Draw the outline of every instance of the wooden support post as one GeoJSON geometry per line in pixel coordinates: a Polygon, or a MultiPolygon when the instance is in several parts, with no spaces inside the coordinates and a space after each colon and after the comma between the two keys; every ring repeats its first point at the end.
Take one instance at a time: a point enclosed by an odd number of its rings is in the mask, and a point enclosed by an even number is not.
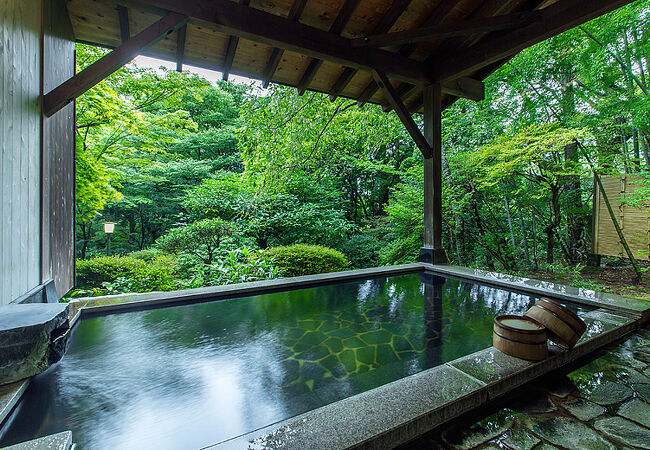
{"type": "Polygon", "coordinates": [[[157,42],[187,22],[188,16],[176,13],[168,13],[167,15],[95,62],[60,85],[52,90],[43,97],[43,113],[49,117],[129,62],[145,48],[157,42]]]}
{"type": "Polygon", "coordinates": [[[439,83],[425,87],[424,92],[424,135],[432,150],[432,156],[424,159],[424,241],[418,259],[421,263],[444,264],[448,262],[445,250],[442,245],[442,171],[441,167],[442,157],[442,149],[441,118],[442,112],[441,89],[439,83]]]}

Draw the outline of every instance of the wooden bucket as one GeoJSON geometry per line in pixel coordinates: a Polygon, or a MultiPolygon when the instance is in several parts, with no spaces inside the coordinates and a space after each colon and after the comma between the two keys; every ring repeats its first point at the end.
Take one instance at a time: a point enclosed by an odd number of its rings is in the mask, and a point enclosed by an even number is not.
{"type": "Polygon", "coordinates": [[[513,315],[501,315],[494,318],[493,335],[493,343],[494,347],[506,354],[523,359],[534,361],[542,360],[548,357],[547,334],[545,327],[529,317],[513,315]]]}
{"type": "Polygon", "coordinates": [[[564,348],[571,349],[586,330],[586,324],[574,313],[561,304],[547,298],[540,298],[524,315],[533,319],[546,327],[548,334],[550,340],[564,348]]]}

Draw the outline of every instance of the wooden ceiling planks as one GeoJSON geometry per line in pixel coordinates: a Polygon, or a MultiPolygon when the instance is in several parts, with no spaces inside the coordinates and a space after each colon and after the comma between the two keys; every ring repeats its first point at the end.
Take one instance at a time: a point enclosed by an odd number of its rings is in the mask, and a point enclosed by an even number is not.
{"type": "MultiPolygon", "coordinates": [[[[339,96],[355,99],[361,104],[369,102],[390,106],[372,78],[370,69],[375,68],[386,72],[402,101],[408,108],[419,108],[424,78],[420,75],[409,78],[409,68],[399,68],[395,74],[387,67],[368,66],[374,61],[392,61],[383,56],[392,53],[401,56],[393,61],[404,61],[414,69],[418,66],[431,81],[454,76],[453,70],[481,79],[498,67],[501,60],[494,59],[504,54],[509,30],[499,30],[383,48],[368,58],[363,55],[361,63],[350,66],[346,59],[329,59],[327,53],[312,53],[304,48],[287,47],[279,41],[258,40],[256,35],[233,34],[207,14],[203,20],[190,13],[192,17],[187,25],[184,49],[179,49],[179,37],[176,32],[166,36],[142,53],[169,60],[202,67],[327,93],[332,100],[339,96]],[[498,52],[490,52],[490,64],[480,65],[480,51],[487,51],[490,41],[505,48],[498,52]],[[316,59],[324,60],[313,70],[307,71],[316,59]],[[233,35],[237,42],[233,45],[233,35]]],[[[424,27],[532,10],[563,2],[581,5],[578,0],[366,0],[360,1],[342,0],[250,0],[249,7],[282,18],[286,25],[287,18],[318,30],[332,31],[348,40],[383,33],[404,31],[424,27]],[[353,6],[345,18],[340,16],[346,4],[353,6]]],[[[127,31],[135,35],[160,19],[165,11],[179,7],[172,2],[161,0],[67,0],[67,7],[77,41],[115,48],[123,42],[127,31]]],[[[585,19],[630,2],[623,0],[595,0],[587,4],[598,3],[592,12],[584,12],[585,19]]],[[[186,0],[178,4],[192,4],[218,11],[221,5],[247,3],[240,0],[222,1],[186,0]]],[[[442,102],[451,104],[454,98],[447,94],[442,102]]],[[[545,25],[540,22],[536,28],[541,34],[545,25]]]]}

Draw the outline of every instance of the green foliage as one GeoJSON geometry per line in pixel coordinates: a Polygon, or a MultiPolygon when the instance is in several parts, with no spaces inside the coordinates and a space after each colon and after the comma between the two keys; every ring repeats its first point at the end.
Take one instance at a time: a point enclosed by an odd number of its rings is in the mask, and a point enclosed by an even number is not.
{"type": "Polygon", "coordinates": [[[130,289],[123,292],[146,292],[154,290],[166,291],[175,289],[173,270],[169,267],[148,263],[140,259],[129,257],[113,256],[94,257],[88,260],[77,260],[76,268],[77,280],[77,286],[81,288],[90,288],[102,286],[106,283],[116,283],[123,287],[128,284],[130,289]]]}
{"type": "Polygon", "coordinates": [[[271,259],[282,274],[286,276],[296,276],[339,271],[346,269],[349,265],[348,261],[342,253],[336,250],[322,246],[314,245],[295,244],[290,246],[276,247],[271,248],[266,251],[265,255],[271,259]]]}
{"type": "Polygon", "coordinates": [[[335,245],[352,229],[352,224],[346,219],[339,205],[339,197],[333,192],[317,186],[308,187],[298,183],[285,187],[286,192],[256,192],[252,186],[244,181],[238,175],[220,173],[213,179],[204,181],[201,185],[189,190],[183,201],[183,205],[193,218],[216,217],[232,222],[246,235],[254,238],[260,248],[296,243],[335,245]]]}
{"type": "Polygon", "coordinates": [[[336,248],[343,253],[349,261],[350,267],[355,268],[367,268],[381,266],[381,251],[385,245],[384,236],[386,232],[382,230],[373,230],[366,232],[352,235],[336,248]]]}
{"type": "Polygon", "coordinates": [[[183,252],[191,254],[199,258],[206,264],[211,264],[215,252],[219,246],[223,237],[232,234],[233,230],[229,223],[218,218],[206,219],[173,229],[167,234],[158,239],[157,246],[165,252],[177,254],[183,252]]]}
{"type": "MultiPolygon", "coordinates": [[[[311,93],[301,96],[292,88],[273,85],[263,96],[246,86],[223,82],[213,83],[184,71],[139,69],[130,65],[115,72],[77,100],[77,200],[76,204],[77,244],[80,258],[106,253],[107,236],[102,233],[102,221],[118,222],[110,244],[115,253],[130,254],[149,265],[172,268],[181,285],[191,287],[273,277],[281,270],[332,271],[294,255],[288,270],[270,262],[261,249],[298,244],[321,245],[343,251],[353,268],[415,261],[423,238],[423,160],[395,113],[384,113],[377,104],[358,108],[346,98],[331,102],[325,94],[311,93]]],[[[582,151],[571,150],[572,141],[579,138],[600,174],[640,176],[638,192],[623,199],[629,206],[650,207],[647,172],[650,168],[650,101],[648,54],[650,50],[650,0],[640,0],[521,52],[485,80],[486,101],[476,102],[460,99],[443,112],[442,187],[443,245],[453,263],[510,272],[580,266],[590,247],[589,215],[593,189],[592,176],[582,151]]],[[[146,284],[127,275],[115,274],[92,285],[99,293],[144,290],[146,284]]],[[[77,43],[78,69],[83,69],[107,52],[77,43]]],[[[583,282],[576,276],[570,277],[574,285],[583,282]]]]}
{"type": "Polygon", "coordinates": [[[231,250],[212,264],[196,264],[190,268],[187,275],[180,285],[186,288],[193,288],[205,286],[230,284],[278,278],[279,272],[269,257],[263,251],[253,250],[244,247],[239,249],[231,250]]]}

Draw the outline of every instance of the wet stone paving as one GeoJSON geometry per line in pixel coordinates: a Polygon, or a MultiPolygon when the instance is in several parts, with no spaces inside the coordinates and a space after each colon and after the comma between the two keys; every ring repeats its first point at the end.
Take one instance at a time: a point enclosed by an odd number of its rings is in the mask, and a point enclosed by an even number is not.
{"type": "MultiPolygon", "coordinates": [[[[286,382],[284,388],[304,383],[312,390],[314,381],[330,378],[340,380],[400,361],[416,357],[424,352],[426,344],[422,341],[421,330],[407,323],[385,322],[381,320],[386,314],[385,307],[378,307],[361,312],[340,311],[332,314],[320,314],[312,319],[298,321],[295,327],[289,327],[284,329],[281,341],[291,353],[284,361],[287,374],[292,374],[295,378],[286,382]]],[[[430,333],[436,333],[432,338],[439,338],[439,332],[433,327],[429,327],[430,333]]]]}
{"type": "Polygon", "coordinates": [[[526,386],[504,403],[505,407],[477,421],[458,421],[431,433],[403,447],[410,450],[426,448],[461,449],[521,449],[525,450],[574,449],[596,450],[601,449],[650,449],[650,329],[646,328],[636,332],[625,342],[608,347],[601,356],[567,375],[554,374],[531,386],[526,386]]]}

